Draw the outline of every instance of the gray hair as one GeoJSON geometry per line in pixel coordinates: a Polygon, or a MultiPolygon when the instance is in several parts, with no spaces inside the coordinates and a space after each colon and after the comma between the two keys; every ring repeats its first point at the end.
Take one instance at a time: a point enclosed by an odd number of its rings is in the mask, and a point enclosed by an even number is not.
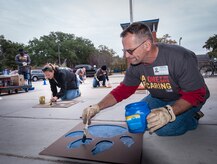
{"type": "Polygon", "coordinates": [[[142,38],[146,37],[152,41],[153,43],[153,38],[152,33],[149,27],[145,24],[141,22],[134,22],[125,29],[124,29],[120,35],[122,38],[126,36],[128,33],[137,35],[140,38],[142,38]]]}

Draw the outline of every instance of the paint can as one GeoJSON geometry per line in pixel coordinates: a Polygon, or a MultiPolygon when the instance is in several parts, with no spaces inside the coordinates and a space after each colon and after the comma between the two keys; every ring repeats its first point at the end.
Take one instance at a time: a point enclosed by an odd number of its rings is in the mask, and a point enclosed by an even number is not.
{"type": "Polygon", "coordinates": [[[149,108],[147,103],[143,101],[139,102],[137,102],[129,104],[125,106],[125,116],[128,127],[129,132],[132,133],[144,133],[147,128],[147,122],[146,118],[147,116],[150,112],[150,108],[149,108]]]}
{"type": "Polygon", "coordinates": [[[41,104],[45,104],[45,96],[40,96],[39,99],[39,103],[41,104]]]}

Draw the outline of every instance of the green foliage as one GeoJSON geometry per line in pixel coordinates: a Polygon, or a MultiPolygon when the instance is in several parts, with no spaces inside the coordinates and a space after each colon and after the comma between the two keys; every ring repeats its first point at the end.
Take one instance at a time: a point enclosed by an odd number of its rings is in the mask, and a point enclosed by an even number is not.
{"type": "Polygon", "coordinates": [[[208,52],[208,55],[212,58],[217,57],[217,34],[215,34],[215,35],[211,37],[206,41],[204,46],[202,47],[205,48],[211,52],[208,52]]]}
{"type": "Polygon", "coordinates": [[[170,34],[164,34],[166,35],[162,35],[164,36],[160,38],[157,38],[157,42],[171,44],[176,44],[178,43],[174,40],[170,39],[172,37],[168,35],[170,34]]]}
{"type": "Polygon", "coordinates": [[[7,69],[5,68],[10,69],[16,69],[17,67],[16,63],[15,62],[15,57],[17,53],[18,55],[18,49],[22,47],[23,49],[24,45],[18,43],[14,43],[9,40],[6,40],[2,34],[0,37],[0,70],[7,69]]]}
{"type": "Polygon", "coordinates": [[[8,40],[4,39],[4,36],[0,36],[0,69],[6,69],[4,68],[13,69],[17,69],[17,66],[15,62],[15,57],[18,52],[18,49],[22,47],[30,55],[31,61],[31,65],[34,69],[34,67],[41,67],[47,63],[53,63],[62,66],[67,66],[72,68],[78,64],[86,64],[95,65],[100,68],[102,65],[106,65],[110,68],[115,68],[119,67],[118,64],[120,64],[121,69],[125,68],[125,61],[126,60],[114,55],[117,54],[111,49],[101,44],[98,48],[95,48],[93,43],[89,40],[81,37],[77,37],[73,34],[69,34],[61,32],[52,32],[48,35],[44,35],[39,38],[35,38],[32,40],[30,40],[26,46],[22,44],[12,42],[8,40]]]}
{"type": "Polygon", "coordinates": [[[38,39],[36,39],[36,38],[31,41],[29,41],[29,49],[28,49],[31,55],[32,63],[33,65],[38,66],[43,65],[49,62],[51,63],[55,63],[60,65],[64,64],[70,67],[71,67],[76,64],[83,63],[88,63],[89,56],[95,51],[94,45],[92,44],[90,40],[81,38],[82,37],[75,37],[74,34],[68,34],[60,32],[52,32],[47,36],[43,36],[38,39]],[[59,56],[60,58],[60,64],[59,61],[59,56]]]}
{"type": "Polygon", "coordinates": [[[120,58],[119,56],[115,56],[114,58],[113,56],[113,61],[111,67],[110,68],[116,72],[122,72],[126,70],[127,68],[127,62],[126,58],[120,58]]]}

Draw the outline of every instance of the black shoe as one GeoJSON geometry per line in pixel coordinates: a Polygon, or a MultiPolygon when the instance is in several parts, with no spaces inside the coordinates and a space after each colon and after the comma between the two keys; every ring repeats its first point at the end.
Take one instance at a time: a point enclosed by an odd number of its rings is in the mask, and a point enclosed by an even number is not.
{"type": "Polygon", "coordinates": [[[198,120],[204,116],[203,112],[199,111],[197,112],[196,112],[194,117],[196,117],[194,118],[198,120]]]}

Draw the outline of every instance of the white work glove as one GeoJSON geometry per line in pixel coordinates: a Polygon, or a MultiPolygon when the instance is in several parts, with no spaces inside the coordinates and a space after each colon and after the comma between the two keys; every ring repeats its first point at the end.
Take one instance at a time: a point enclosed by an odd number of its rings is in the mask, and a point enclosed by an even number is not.
{"type": "Polygon", "coordinates": [[[25,66],[27,65],[27,62],[24,62],[22,63],[24,67],[25,66]]]}
{"type": "Polygon", "coordinates": [[[147,117],[147,121],[148,125],[147,126],[149,130],[149,133],[152,134],[153,132],[167,124],[167,123],[172,122],[176,119],[176,117],[171,106],[169,105],[164,106],[166,107],[157,108],[152,110],[151,112],[147,117]]]}
{"type": "Polygon", "coordinates": [[[98,112],[99,113],[100,110],[98,105],[96,103],[95,105],[91,105],[83,110],[82,119],[83,119],[83,123],[86,124],[88,120],[88,124],[91,124],[91,118],[95,116],[98,112]]]}

